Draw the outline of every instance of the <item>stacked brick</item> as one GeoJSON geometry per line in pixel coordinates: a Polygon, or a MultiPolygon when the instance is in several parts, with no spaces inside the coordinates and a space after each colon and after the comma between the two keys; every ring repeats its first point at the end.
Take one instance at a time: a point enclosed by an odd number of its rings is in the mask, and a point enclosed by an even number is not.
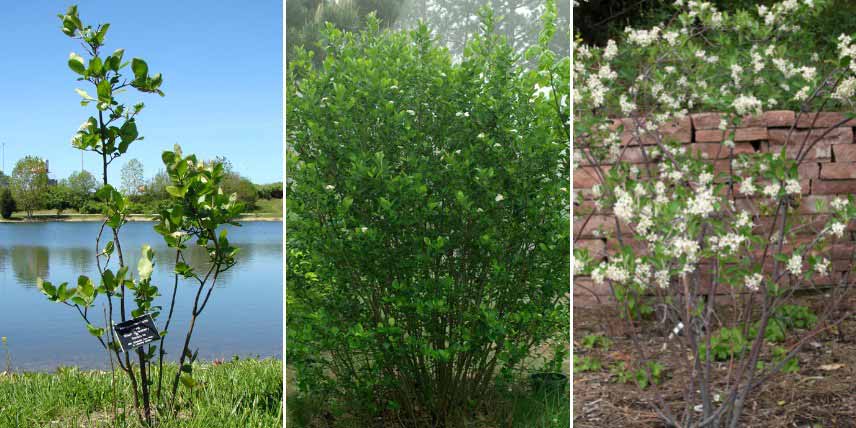
{"type": "MultiPolygon", "coordinates": [[[[813,147],[798,169],[803,192],[796,211],[797,221],[809,224],[821,224],[829,204],[835,197],[856,194],[856,141],[853,136],[856,119],[848,120],[843,113],[829,112],[796,114],[792,111],[769,111],[760,116],[746,117],[734,134],[734,154],[764,152],[779,153],[784,146],[789,158],[794,158],[807,137],[810,142],[825,134],[813,147]],[[818,210],[818,201],[822,201],[822,207],[818,210]]],[[[606,259],[617,250],[615,218],[608,213],[589,214],[594,204],[590,189],[599,182],[592,166],[583,163],[573,171],[574,194],[582,196],[582,202],[575,205],[573,230],[574,248],[586,248],[595,258],[606,259]]],[[[721,118],[718,113],[698,113],[661,129],[664,134],[683,143],[692,151],[700,151],[712,162],[716,171],[727,171],[730,164],[729,151],[722,148],[723,138],[728,136],[719,129],[721,118]]],[[[818,285],[835,283],[851,265],[850,259],[856,247],[849,232],[828,250],[826,257],[832,260],[832,273],[829,277],[817,280],[818,285]]],[[[634,122],[630,119],[616,119],[616,124],[624,124],[622,142],[627,145],[621,160],[637,164],[642,173],[659,160],[646,158],[634,131],[634,122]]],[[[575,305],[589,305],[611,300],[611,292],[604,286],[597,286],[587,277],[575,276],[573,289],[575,305]]],[[[801,229],[791,246],[808,242],[817,234],[817,229],[809,226],[801,229]]],[[[628,234],[624,242],[637,247],[628,234]]],[[[641,145],[655,144],[642,138],[641,145]]],[[[627,234],[628,228],[622,225],[621,230],[627,234]]],[[[760,218],[761,224],[772,219],[760,218]]]]}

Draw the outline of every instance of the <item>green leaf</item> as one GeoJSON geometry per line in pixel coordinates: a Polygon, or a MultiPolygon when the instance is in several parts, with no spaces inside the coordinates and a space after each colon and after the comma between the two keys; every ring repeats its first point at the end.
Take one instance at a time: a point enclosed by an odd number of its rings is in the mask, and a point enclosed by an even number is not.
{"type": "Polygon", "coordinates": [[[111,101],[112,93],[112,87],[109,81],[105,80],[101,80],[98,84],[96,88],[97,90],[98,100],[103,102],[107,102],[111,101]]]}
{"type": "Polygon", "coordinates": [[[153,264],[151,259],[152,253],[151,247],[148,245],[144,245],[142,248],[142,255],[138,263],[138,274],[142,282],[151,278],[153,268],[153,264]]]}
{"type": "Polygon", "coordinates": [[[104,333],[104,328],[102,328],[96,327],[91,324],[87,323],[87,328],[90,334],[96,337],[101,337],[104,333]]]}
{"type": "Polygon", "coordinates": [[[95,100],[94,98],[90,96],[87,92],[81,89],[75,89],[75,92],[83,98],[87,100],[95,100]]]}
{"type": "Polygon", "coordinates": [[[187,191],[188,190],[184,187],[176,186],[166,186],[166,191],[171,195],[178,198],[183,198],[187,191]]]}
{"type": "Polygon", "coordinates": [[[86,75],[86,69],[83,58],[75,53],[71,52],[68,62],[68,65],[70,69],[78,74],[82,75],[86,75]]]}
{"type": "Polygon", "coordinates": [[[148,68],[147,64],[144,60],[137,58],[133,58],[131,62],[131,67],[136,79],[140,79],[146,77],[148,73],[148,68]]]}
{"type": "Polygon", "coordinates": [[[183,385],[188,388],[191,389],[195,388],[197,386],[197,382],[188,374],[184,373],[182,373],[180,377],[180,380],[183,385]]]}
{"type": "Polygon", "coordinates": [[[114,241],[108,241],[108,242],[103,250],[103,253],[107,255],[111,255],[113,253],[114,249],[114,241]]]}

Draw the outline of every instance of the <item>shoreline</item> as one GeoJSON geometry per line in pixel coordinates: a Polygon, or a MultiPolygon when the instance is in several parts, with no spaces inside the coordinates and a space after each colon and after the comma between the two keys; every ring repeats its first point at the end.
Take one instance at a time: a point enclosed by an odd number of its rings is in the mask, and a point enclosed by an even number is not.
{"type": "MultiPolygon", "coordinates": [[[[102,222],[106,218],[99,214],[69,214],[60,216],[46,215],[38,215],[31,218],[20,218],[6,219],[0,218],[0,223],[5,224],[26,224],[56,222],[102,222]]],[[[270,215],[257,215],[250,214],[243,215],[237,219],[237,221],[246,222],[282,222],[284,218],[270,215]]],[[[127,217],[127,222],[155,222],[154,216],[142,214],[132,214],[127,217]]]]}

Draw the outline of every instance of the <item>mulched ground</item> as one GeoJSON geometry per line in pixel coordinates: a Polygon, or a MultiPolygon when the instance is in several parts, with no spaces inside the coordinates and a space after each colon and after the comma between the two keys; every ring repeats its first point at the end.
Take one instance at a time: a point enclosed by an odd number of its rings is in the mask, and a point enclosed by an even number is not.
{"type": "MultiPolygon", "coordinates": [[[[626,322],[618,317],[614,305],[589,308],[574,308],[574,347],[578,357],[589,355],[599,357],[604,366],[601,371],[574,373],[574,422],[574,427],[663,427],[652,407],[656,387],[676,413],[683,408],[683,391],[687,384],[687,374],[673,349],[662,350],[664,326],[658,324],[656,320],[644,321],[641,325],[643,333],[641,341],[646,352],[653,352],[666,369],[665,377],[661,385],[642,390],[634,383],[619,383],[610,372],[610,367],[620,361],[636,362],[635,347],[627,335],[626,322]],[[580,346],[580,340],[589,333],[606,334],[612,342],[608,349],[587,350],[580,346]]],[[[823,333],[806,345],[798,356],[800,369],[796,374],[781,374],[761,386],[758,392],[747,403],[742,422],[744,427],[856,428],[856,316],[851,316],[838,329],[823,333]]],[[[797,304],[818,308],[818,297],[803,297],[797,304]]],[[[843,304],[852,309],[856,306],[856,295],[843,304]]],[[[725,373],[726,363],[717,368],[725,373]]]]}

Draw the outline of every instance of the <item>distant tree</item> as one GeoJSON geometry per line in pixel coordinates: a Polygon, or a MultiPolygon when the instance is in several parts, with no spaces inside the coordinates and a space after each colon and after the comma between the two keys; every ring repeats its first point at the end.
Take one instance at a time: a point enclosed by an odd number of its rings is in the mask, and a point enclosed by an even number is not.
{"type": "Polygon", "coordinates": [[[288,0],[286,4],[287,60],[292,59],[295,47],[301,46],[305,49],[315,52],[314,61],[316,65],[323,61],[324,53],[321,48],[322,32],[328,22],[343,30],[352,31],[357,31],[364,28],[365,19],[370,13],[374,13],[381,21],[382,26],[389,27],[395,24],[402,10],[404,0],[288,0]]]}
{"type": "Polygon", "coordinates": [[[259,197],[257,186],[248,179],[242,176],[234,170],[233,163],[223,156],[218,156],[211,162],[221,164],[224,168],[225,175],[221,185],[225,194],[236,193],[239,200],[245,204],[247,209],[252,209],[259,197]]]}
{"type": "Polygon", "coordinates": [[[85,170],[72,173],[67,180],[67,184],[71,191],[80,194],[88,195],[97,190],[98,184],[97,179],[92,174],[85,170]]]}
{"type": "Polygon", "coordinates": [[[161,169],[149,181],[146,189],[145,194],[156,200],[168,198],[166,187],[170,185],[170,180],[168,175],[165,170],[161,169]]]}
{"type": "Polygon", "coordinates": [[[0,188],[8,187],[10,179],[9,176],[4,174],[4,172],[0,171],[0,188]]]}
{"type": "Polygon", "coordinates": [[[125,163],[121,169],[121,184],[123,193],[130,195],[136,195],[140,194],[140,188],[145,185],[143,164],[138,159],[131,159],[125,163]]]}
{"type": "Polygon", "coordinates": [[[248,179],[234,172],[231,172],[226,174],[222,183],[223,192],[227,194],[236,193],[239,201],[243,202],[248,209],[252,209],[258,199],[258,192],[256,186],[248,179]]]}
{"type": "Polygon", "coordinates": [[[0,189],[0,215],[5,219],[11,218],[12,214],[16,209],[16,203],[9,188],[5,187],[6,188],[0,189]]]}
{"type": "Polygon", "coordinates": [[[272,184],[257,185],[258,197],[262,199],[283,199],[283,187],[282,182],[270,183],[272,184]]]}
{"type": "Polygon", "coordinates": [[[41,197],[45,191],[48,185],[48,181],[47,170],[45,161],[40,158],[33,156],[27,156],[17,162],[13,170],[11,178],[11,191],[18,207],[26,212],[28,217],[32,217],[33,211],[39,207],[41,202],[41,197]]]}
{"type": "MultiPolygon", "coordinates": [[[[399,26],[406,28],[414,26],[420,20],[425,22],[435,37],[449,48],[453,55],[460,58],[463,54],[464,46],[479,30],[478,10],[486,4],[491,7],[495,16],[503,18],[496,23],[496,31],[504,36],[517,54],[521,55],[530,47],[537,44],[540,31],[542,27],[540,17],[544,13],[546,2],[542,0],[408,0],[404,8],[406,10],[399,19],[399,26]]],[[[570,1],[559,1],[557,15],[557,31],[550,43],[550,48],[561,57],[570,56],[570,1]]]]}
{"type": "Polygon", "coordinates": [[[56,215],[59,216],[66,210],[74,207],[74,193],[70,187],[65,183],[62,183],[55,186],[49,186],[43,194],[43,203],[45,208],[53,210],[56,210],[56,215]]]}

